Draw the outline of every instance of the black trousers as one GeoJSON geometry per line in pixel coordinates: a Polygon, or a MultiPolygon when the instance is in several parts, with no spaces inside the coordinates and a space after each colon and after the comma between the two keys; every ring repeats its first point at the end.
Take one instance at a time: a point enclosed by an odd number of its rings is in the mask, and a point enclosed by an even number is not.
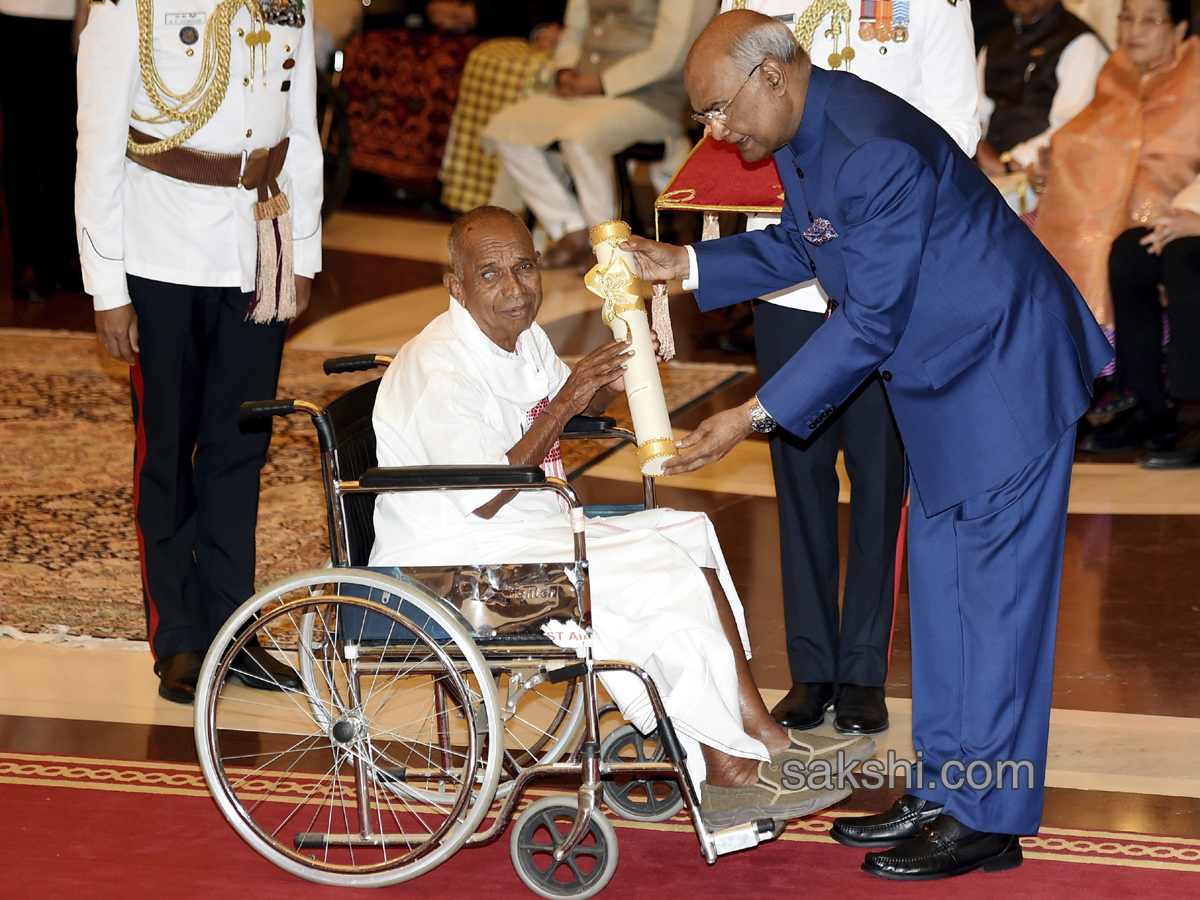
{"type": "Polygon", "coordinates": [[[128,276],[129,291],[138,317],[140,353],[131,375],[133,417],[136,429],[134,499],[149,640],[156,659],[190,651],[204,652],[228,616],[254,593],[256,527],[260,475],[270,440],[271,422],[241,423],[238,410],[243,401],[275,398],[287,323],[255,324],[245,319],[249,295],[237,289],[182,286],[128,276]]]}
{"type": "Polygon", "coordinates": [[[1183,400],[1200,400],[1200,237],[1179,238],[1166,245],[1160,257],[1149,253],[1137,242],[1150,231],[1143,227],[1124,232],[1114,242],[1109,257],[1109,271],[1114,307],[1114,324],[1116,336],[1116,381],[1119,388],[1131,391],[1145,412],[1156,414],[1167,411],[1167,392],[1162,378],[1161,355],[1163,311],[1159,296],[1159,284],[1165,288],[1168,300],[1167,313],[1170,329],[1167,363],[1171,396],[1183,400]]]}
{"type": "Polygon", "coordinates": [[[0,110],[4,124],[3,152],[0,156],[0,177],[7,203],[13,247],[14,279],[20,279],[25,268],[30,265],[52,279],[78,254],[74,229],[74,195],[76,147],[76,66],[70,44],[73,22],[0,15],[0,110]]]}
{"type": "MultiPolygon", "coordinates": [[[[803,441],[782,429],[773,433],[770,443],[779,511],[785,624],[788,638],[788,659],[794,682],[834,682],[871,686],[884,686],[894,607],[894,565],[904,486],[904,452],[879,375],[873,375],[811,439],[803,441]],[[838,448],[842,448],[851,483],[850,537],[844,594],[839,622],[838,480],[835,467],[838,448]]],[[[767,381],[797,352],[823,322],[824,315],[761,302],[755,309],[755,338],[761,379],[767,381]]]]}

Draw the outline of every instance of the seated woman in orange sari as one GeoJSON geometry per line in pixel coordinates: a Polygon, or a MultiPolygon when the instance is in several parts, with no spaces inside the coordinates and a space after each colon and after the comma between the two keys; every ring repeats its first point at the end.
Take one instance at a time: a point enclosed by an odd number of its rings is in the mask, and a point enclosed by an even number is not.
{"type": "Polygon", "coordinates": [[[1049,166],[1032,173],[1035,187],[1045,186],[1034,231],[1076,283],[1102,327],[1110,330],[1114,323],[1108,263],[1112,243],[1126,230],[1147,227],[1169,208],[1174,197],[1200,173],[1200,40],[1187,37],[1191,7],[1189,0],[1125,0],[1118,18],[1119,45],[1099,74],[1093,101],[1056,133],[1051,142],[1049,166]]]}

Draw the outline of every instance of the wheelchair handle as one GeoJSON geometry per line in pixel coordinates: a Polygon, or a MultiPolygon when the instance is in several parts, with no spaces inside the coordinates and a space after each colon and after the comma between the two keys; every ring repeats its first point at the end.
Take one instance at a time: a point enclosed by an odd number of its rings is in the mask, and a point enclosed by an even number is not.
{"type": "Polygon", "coordinates": [[[285,400],[277,400],[255,401],[246,402],[240,405],[240,419],[244,421],[255,419],[289,415],[296,410],[296,401],[291,399],[285,400]]]}
{"type": "Polygon", "coordinates": [[[364,371],[379,367],[386,367],[392,362],[393,358],[389,356],[373,354],[360,355],[331,358],[324,361],[323,368],[325,374],[330,375],[340,373],[364,371]]]}

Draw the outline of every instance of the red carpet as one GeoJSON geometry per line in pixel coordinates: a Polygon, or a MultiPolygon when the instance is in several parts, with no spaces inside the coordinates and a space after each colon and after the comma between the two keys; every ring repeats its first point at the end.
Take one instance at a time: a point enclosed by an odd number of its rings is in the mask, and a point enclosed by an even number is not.
{"type": "MultiPolygon", "coordinates": [[[[113,900],[145,897],[168,900],[297,900],[364,895],[358,891],[317,886],[288,875],[259,857],[232,832],[208,797],[197,766],[0,754],[0,897],[10,900],[74,898],[113,900]]],[[[752,851],[721,858],[714,867],[705,866],[689,824],[641,825],[614,820],[620,841],[620,864],[603,898],[804,898],[810,900],[865,897],[992,900],[1075,898],[1095,900],[1157,896],[1182,898],[1200,896],[1200,840],[1047,829],[1037,838],[1025,839],[1026,863],[1021,869],[919,885],[882,882],[858,871],[862,853],[839,846],[826,836],[832,817],[819,816],[793,825],[781,839],[752,851]]],[[[532,898],[511,869],[507,836],[490,847],[461,851],[428,875],[381,891],[384,895],[435,900],[532,898]]]]}

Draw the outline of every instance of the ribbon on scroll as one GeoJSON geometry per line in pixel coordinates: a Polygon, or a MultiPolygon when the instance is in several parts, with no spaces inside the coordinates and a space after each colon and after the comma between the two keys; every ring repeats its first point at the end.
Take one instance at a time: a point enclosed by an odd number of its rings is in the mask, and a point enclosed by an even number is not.
{"type": "Polygon", "coordinates": [[[630,225],[620,221],[602,223],[591,230],[590,238],[599,263],[584,277],[587,288],[603,300],[602,314],[604,323],[611,328],[616,339],[631,341],[634,353],[623,376],[638,448],[638,461],[642,475],[661,476],[664,460],[677,456],[661,381],[653,348],[647,312],[641,296],[641,285],[632,256],[619,248],[631,235],[630,225]]]}

